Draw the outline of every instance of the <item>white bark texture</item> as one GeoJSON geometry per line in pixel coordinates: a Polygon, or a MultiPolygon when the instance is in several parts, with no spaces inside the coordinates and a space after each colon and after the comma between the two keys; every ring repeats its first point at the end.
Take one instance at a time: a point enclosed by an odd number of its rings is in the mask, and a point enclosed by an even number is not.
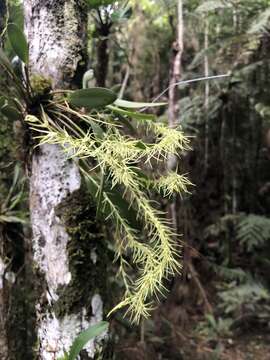
{"type": "MultiPolygon", "coordinates": [[[[178,0],[177,7],[178,10],[177,15],[177,37],[172,46],[172,56],[170,72],[169,95],[168,121],[170,127],[174,127],[179,124],[179,92],[177,83],[181,80],[181,65],[183,50],[183,35],[184,31],[183,16],[183,4],[182,0],[178,0]]],[[[175,169],[177,166],[177,156],[170,156],[168,160],[168,169],[171,170],[175,169]]]]}
{"type": "MultiPolygon", "coordinates": [[[[179,108],[179,91],[177,83],[181,80],[181,66],[184,43],[183,40],[184,33],[183,14],[183,0],[178,0],[177,5],[177,36],[175,41],[172,46],[172,56],[170,72],[169,94],[169,98],[168,119],[169,127],[174,128],[179,124],[179,117],[180,113],[179,108]]],[[[177,232],[178,223],[177,225],[177,202],[175,197],[174,200],[170,205],[168,211],[174,228],[177,232]]],[[[175,170],[178,164],[178,157],[175,155],[170,155],[167,162],[167,167],[168,171],[175,170]]]]}
{"type": "MultiPolygon", "coordinates": [[[[69,236],[64,225],[56,213],[56,207],[69,195],[80,188],[81,180],[77,166],[73,161],[67,160],[65,155],[57,145],[44,145],[33,155],[32,166],[32,173],[30,181],[30,205],[33,239],[34,260],[39,271],[44,277],[46,283],[37,305],[37,330],[39,343],[38,358],[42,360],[52,360],[64,355],[64,350],[68,351],[71,344],[77,334],[91,324],[102,320],[102,301],[98,293],[88,300],[92,306],[92,318],[87,317],[83,304],[79,313],[65,315],[59,319],[53,310],[53,306],[59,297],[58,290],[68,285],[71,281],[72,275],[69,269],[69,262],[67,248],[69,236]]],[[[86,28],[87,20],[86,11],[82,0],[24,0],[25,18],[25,29],[29,44],[31,72],[39,74],[52,79],[55,88],[66,88],[73,87],[77,77],[78,68],[83,60],[83,52],[86,47],[86,28]]],[[[89,358],[93,358],[95,351],[95,344],[91,343],[87,348],[89,358]]]]}

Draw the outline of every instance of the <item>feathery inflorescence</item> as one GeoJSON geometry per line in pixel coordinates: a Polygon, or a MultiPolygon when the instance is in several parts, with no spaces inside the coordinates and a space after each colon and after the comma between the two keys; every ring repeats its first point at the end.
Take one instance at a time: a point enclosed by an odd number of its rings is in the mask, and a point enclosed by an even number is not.
{"type": "MultiPolygon", "coordinates": [[[[171,154],[176,155],[189,149],[189,139],[178,129],[169,128],[163,124],[154,121],[149,125],[149,129],[153,134],[156,141],[149,143],[124,134],[118,122],[109,120],[114,114],[103,114],[88,115],[78,110],[70,108],[64,101],[58,104],[52,103],[50,108],[45,110],[41,107],[39,117],[27,115],[25,120],[34,132],[39,145],[44,144],[59,144],[68,157],[81,160],[83,165],[81,169],[86,178],[94,185],[101,198],[100,210],[107,210],[107,217],[113,219],[115,226],[115,247],[116,257],[120,265],[119,272],[122,277],[126,290],[124,298],[111,312],[125,307],[132,321],[138,323],[141,317],[147,317],[153,308],[153,298],[166,292],[163,282],[169,276],[181,271],[181,263],[180,259],[181,251],[177,237],[165,216],[147,196],[147,186],[140,173],[143,172],[141,164],[156,161],[166,161],[171,154]],[[119,187],[123,190],[123,195],[136,211],[137,219],[142,225],[142,231],[137,230],[132,227],[110,195],[110,190],[119,187]],[[131,254],[133,263],[138,267],[138,277],[134,280],[128,273],[129,263],[124,259],[123,254],[131,254]],[[110,184],[110,189],[102,189],[98,174],[105,174],[110,184]],[[142,232],[144,236],[148,241],[143,240],[142,232]]],[[[176,193],[187,193],[191,182],[183,175],[170,171],[167,175],[149,181],[155,189],[169,197],[176,193]]]]}

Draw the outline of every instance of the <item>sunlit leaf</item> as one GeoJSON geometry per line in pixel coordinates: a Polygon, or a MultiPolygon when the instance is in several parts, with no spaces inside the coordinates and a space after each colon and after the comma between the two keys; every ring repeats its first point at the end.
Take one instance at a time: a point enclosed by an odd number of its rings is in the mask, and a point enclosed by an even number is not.
{"type": "Polygon", "coordinates": [[[148,108],[155,107],[164,106],[168,104],[164,102],[162,103],[157,103],[155,102],[151,103],[137,102],[133,102],[120,99],[117,99],[114,103],[115,106],[132,109],[148,108]]]}
{"type": "Polygon", "coordinates": [[[17,223],[26,224],[26,220],[23,219],[16,216],[10,215],[0,215],[0,224],[1,222],[4,223],[17,223]]]}

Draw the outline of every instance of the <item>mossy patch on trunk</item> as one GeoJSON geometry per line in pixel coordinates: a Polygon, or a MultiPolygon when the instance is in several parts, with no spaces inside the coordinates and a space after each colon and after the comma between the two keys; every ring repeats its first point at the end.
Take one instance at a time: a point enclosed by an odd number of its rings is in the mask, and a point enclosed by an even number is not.
{"type": "Polygon", "coordinates": [[[71,281],[69,285],[63,287],[58,291],[59,299],[54,306],[54,311],[58,317],[73,313],[80,311],[82,307],[86,308],[88,317],[92,315],[91,300],[94,294],[98,294],[103,298],[107,298],[107,272],[108,254],[102,225],[96,221],[95,216],[96,210],[92,200],[86,192],[82,189],[74,193],[64,200],[57,209],[57,215],[63,220],[70,238],[67,246],[69,261],[69,269],[72,275],[71,281]]]}

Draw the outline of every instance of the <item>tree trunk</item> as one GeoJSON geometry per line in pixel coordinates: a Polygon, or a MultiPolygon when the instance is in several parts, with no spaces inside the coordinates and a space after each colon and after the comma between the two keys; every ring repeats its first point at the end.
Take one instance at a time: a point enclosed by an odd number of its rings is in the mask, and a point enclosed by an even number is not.
{"type": "Polygon", "coordinates": [[[105,87],[106,85],[106,80],[107,76],[109,59],[108,52],[108,39],[99,39],[97,45],[97,55],[96,76],[96,85],[99,87],[105,87]]]}
{"type": "Polygon", "coordinates": [[[96,81],[96,85],[99,87],[104,87],[106,86],[106,82],[109,62],[108,39],[110,32],[111,24],[105,24],[100,24],[97,30],[99,38],[98,38],[96,47],[97,55],[97,62],[95,72],[96,81]]]}
{"type": "MultiPolygon", "coordinates": [[[[3,228],[0,224],[0,359],[8,359],[8,346],[7,323],[7,305],[8,301],[5,286],[6,281],[5,280],[6,267],[7,267],[6,261],[6,257],[4,245],[4,239],[3,228]]],[[[3,33],[5,25],[6,19],[7,9],[5,0],[0,0],[0,48],[4,47],[3,46],[3,33]]],[[[2,153],[0,155],[2,158],[2,153]]],[[[2,201],[4,200],[2,197],[2,201]]]]}
{"type": "MultiPolygon", "coordinates": [[[[210,90],[209,81],[205,81],[205,95],[204,99],[205,119],[205,150],[204,169],[205,173],[207,172],[209,163],[209,121],[208,117],[209,107],[209,100],[210,90]]],[[[204,40],[204,49],[205,53],[204,58],[204,75],[206,78],[209,77],[209,60],[207,50],[208,52],[209,44],[209,21],[207,17],[208,14],[206,14],[205,19],[204,40]]]]}
{"type": "MultiPolygon", "coordinates": [[[[182,0],[178,0],[178,7],[177,30],[177,36],[176,40],[172,46],[172,55],[170,72],[169,95],[169,106],[168,111],[169,127],[175,127],[179,121],[178,116],[179,118],[179,108],[178,104],[179,100],[179,94],[178,85],[174,85],[179,82],[181,78],[181,62],[183,50],[183,7],[182,0]]],[[[169,158],[168,167],[170,170],[176,167],[176,158],[177,157],[173,156],[169,158]]]]}
{"type": "MultiPolygon", "coordinates": [[[[178,0],[177,7],[177,36],[175,41],[172,46],[172,55],[170,72],[169,95],[169,103],[168,114],[169,126],[173,128],[179,123],[179,92],[177,83],[181,80],[181,64],[183,49],[183,32],[184,28],[183,23],[183,5],[182,0],[178,0]]],[[[169,214],[175,229],[177,230],[177,213],[176,204],[177,200],[175,197],[169,207],[169,214]]],[[[168,159],[167,167],[169,171],[174,170],[177,166],[177,158],[175,155],[171,155],[168,159]]]]}
{"type": "MultiPolygon", "coordinates": [[[[39,298],[36,305],[38,322],[37,331],[39,343],[38,354],[38,359],[51,360],[64,355],[64,351],[68,351],[72,342],[78,333],[90,325],[101,320],[103,315],[103,304],[99,293],[90,291],[86,280],[84,286],[88,291],[83,293],[84,289],[77,289],[81,284],[78,278],[86,273],[89,278],[95,275],[93,270],[90,276],[87,268],[78,270],[78,264],[96,266],[96,258],[87,255],[84,260],[78,259],[76,254],[76,264],[72,263],[71,254],[71,248],[75,253],[77,249],[66,221],[68,212],[72,213],[72,219],[78,220],[74,214],[80,206],[80,202],[73,204],[74,197],[78,196],[81,185],[81,178],[76,164],[67,158],[57,145],[43,145],[33,154],[30,184],[30,209],[33,237],[33,243],[34,261],[40,277],[39,282],[39,298]]],[[[86,51],[87,13],[83,0],[24,0],[25,12],[25,28],[28,39],[30,52],[30,68],[32,73],[37,73],[52,80],[54,88],[74,88],[80,80],[86,61],[85,57],[86,51]]],[[[96,346],[93,342],[86,348],[87,354],[84,359],[93,358],[96,346]]],[[[83,249],[78,249],[79,254],[83,249]]]]}

